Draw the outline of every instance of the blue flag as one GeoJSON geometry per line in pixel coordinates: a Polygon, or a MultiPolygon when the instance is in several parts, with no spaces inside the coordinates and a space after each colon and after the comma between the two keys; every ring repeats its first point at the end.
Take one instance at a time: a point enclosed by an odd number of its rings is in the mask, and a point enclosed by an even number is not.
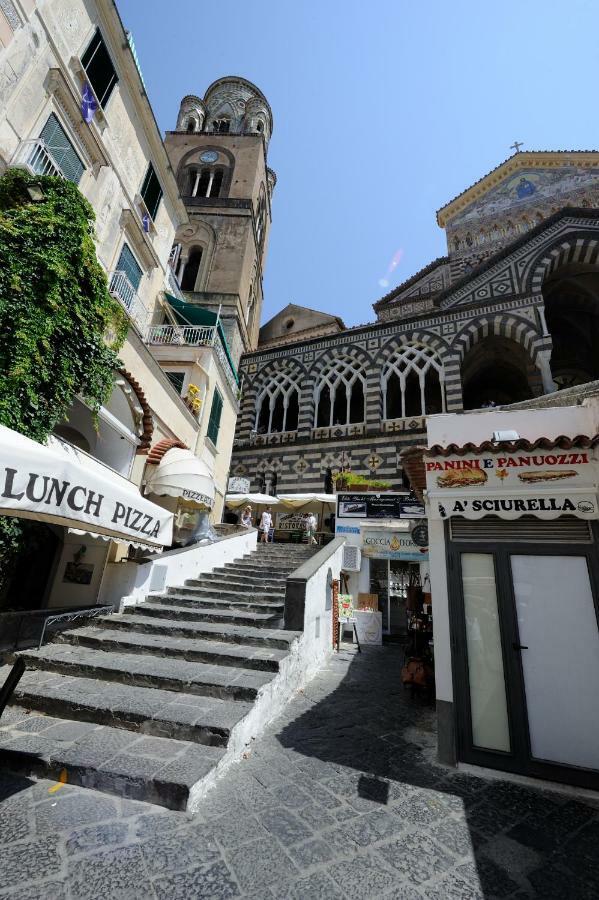
{"type": "Polygon", "coordinates": [[[98,108],[98,104],[88,83],[86,81],[83,87],[81,109],[83,118],[87,124],[91,123],[95,113],[98,108]]]}
{"type": "Polygon", "coordinates": [[[149,214],[145,213],[142,217],[142,221],[143,227],[144,232],[149,233],[150,231],[150,218],[149,214]]]}

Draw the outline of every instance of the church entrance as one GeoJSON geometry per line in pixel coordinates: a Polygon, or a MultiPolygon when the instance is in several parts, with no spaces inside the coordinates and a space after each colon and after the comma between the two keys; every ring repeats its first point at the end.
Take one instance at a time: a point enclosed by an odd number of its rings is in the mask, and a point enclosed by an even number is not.
{"type": "Polygon", "coordinates": [[[550,363],[553,378],[559,390],[599,379],[599,271],[595,269],[585,270],[579,266],[570,266],[562,269],[544,283],[543,290],[547,326],[553,340],[553,349],[550,363]]]}
{"type": "Polygon", "coordinates": [[[492,406],[501,406],[530,399],[543,392],[540,374],[529,358],[524,348],[510,339],[500,336],[492,336],[479,341],[466,354],[461,369],[464,409],[469,410],[492,406]]]}

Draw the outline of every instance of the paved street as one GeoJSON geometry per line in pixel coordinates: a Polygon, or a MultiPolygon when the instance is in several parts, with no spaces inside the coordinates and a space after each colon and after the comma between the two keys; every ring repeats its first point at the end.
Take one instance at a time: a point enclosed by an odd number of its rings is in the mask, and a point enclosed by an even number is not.
{"type": "Polygon", "coordinates": [[[287,711],[252,747],[250,753],[208,797],[196,818],[78,788],[0,774],[0,900],[154,898],[295,898],[301,900],[332,898],[428,898],[432,900],[533,897],[584,900],[599,897],[599,807],[566,796],[452,772],[434,763],[434,713],[404,690],[399,681],[401,655],[396,647],[368,648],[361,656],[345,650],[290,705],[287,711]]]}

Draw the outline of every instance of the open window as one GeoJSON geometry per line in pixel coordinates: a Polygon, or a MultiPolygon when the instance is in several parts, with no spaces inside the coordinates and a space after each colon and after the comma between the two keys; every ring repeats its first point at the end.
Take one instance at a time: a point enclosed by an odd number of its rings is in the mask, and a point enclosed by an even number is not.
{"type": "Polygon", "coordinates": [[[81,57],[81,61],[91,87],[101,107],[105,107],[118,81],[116,71],[100,30],[96,29],[94,37],[81,57]]]}

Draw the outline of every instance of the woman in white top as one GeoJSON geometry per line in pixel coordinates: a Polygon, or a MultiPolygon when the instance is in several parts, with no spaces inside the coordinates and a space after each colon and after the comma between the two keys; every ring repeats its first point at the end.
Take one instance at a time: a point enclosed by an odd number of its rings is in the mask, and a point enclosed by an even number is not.
{"type": "Polygon", "coordinates": [[[252,527],[252,522],[251,507],[248,505],[243,509],[241,517],[241,525],[246,528],[252,527]]]}
{"type": "Polygon", "coordinates": [[[272,522],[271,507],[269,506],[262,513],[260,522],[261,540],[263,543],[267,543],[268,541],[269,532],[272,526],[272,522]]]}

